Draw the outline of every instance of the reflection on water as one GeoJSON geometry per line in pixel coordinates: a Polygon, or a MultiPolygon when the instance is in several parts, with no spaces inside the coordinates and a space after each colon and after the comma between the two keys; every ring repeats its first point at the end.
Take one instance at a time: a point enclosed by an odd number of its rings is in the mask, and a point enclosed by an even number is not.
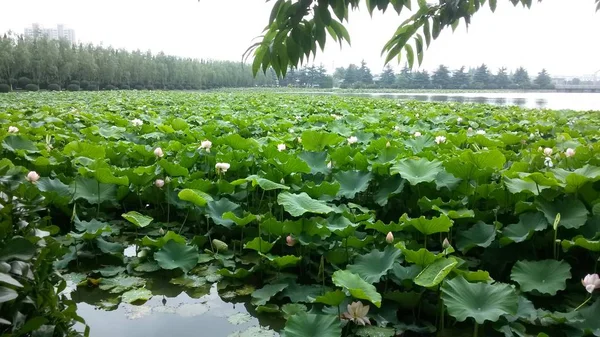
{"type": "Polygon", "coordinates": [[[116,304],[118,295],[97,289],[81,287],[71,294],[73,300],[78,303],[78,314],[85,319],[91,330],[91,337],[136,337],[167,336],[190,337],[194,336],[235,337],[254,336],[260,330],[260,336],[279,336],[278,332],[283,326],[283,321],[271,315],[256,313],[254,307],[247,302],[236,300],[223,300],[219,295],[216,284],[191,290],[170,284],[157,278],[147,285],[155,296],[142,305],[116,304]]]}
{"type": "Polygon", "coordinates": [[[302,94],[330,94],[363,97],[374,97],[407,100],[413,100],[433,102],[484,103],[498,105],[509,105],[518,106],[526,108],[542,108],[560,110],[565,109],[583,111],[596,110],[600,110],[600,93],[571,93],[549,92],[526,92],[522,93],[514,92],[495,92],[483,93],[479,92],[465,93],[449,93],[445,94],[435,93],[421,93],[417,94],[411,93],[358,93],[338,92],[335,91],[331,92],[305,92],[302,94]]]}

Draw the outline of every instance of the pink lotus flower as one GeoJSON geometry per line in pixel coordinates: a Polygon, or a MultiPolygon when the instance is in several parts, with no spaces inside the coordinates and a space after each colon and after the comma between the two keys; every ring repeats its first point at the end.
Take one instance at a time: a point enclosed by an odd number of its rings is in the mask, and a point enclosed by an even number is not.
{"type": "Polygon", "coordinates": [[[365,306],[360,302],[354,302],[347,306],[348,311],[343,314],[343,318],[351,321],[358,325],[362,325],[363,326],[371,324],[368,318],[366,317],[368,313],[370,306],[365,306]]]}
{"type": "Polygon", "coordinates": [[[30,171],[27,175],[26,178],[29,182],[34,183],[38,181],[40,179],[40,175],[38,173],[34,171],[30,171]]]}
{"type": "Polygon", "coordinates": [[[155,184],[156,187],[160,188],[164,187],[165,183],[166,182],[162,179],[156,179],[155,184]]]}
{"type": "Polygon", "coordinates": [[[159,147],[157,147],[154,151],[155,156],[159,158],[160,158],[164,157],[164,153],[162,149],[159,147]]]}
{"type": "Polygon", "coordinates": [[[568,148],[565,152],[565,156],[568,157],[573,157],[576,153],[574,149],[570,148],[568,148]]]}
{"type": "Polygon", "coordinates": [[[545,148],[543,151],[543,153],[547,156],[551,156],[553,152],[552,148],[545,148]]]}
{"type": "Polygon", "coordinates": [[[289,234],[286,238],[286,243],[289,247],[293,247],[296,243],[296,240],[290,235],[289,234]]]}
{"type": "Polygon", "coordinates": [[[588,274],[581,280],[582,284],[585,288],[590,294],[596,289],[600,289],[600,278],[598,274],[588,274]]]}

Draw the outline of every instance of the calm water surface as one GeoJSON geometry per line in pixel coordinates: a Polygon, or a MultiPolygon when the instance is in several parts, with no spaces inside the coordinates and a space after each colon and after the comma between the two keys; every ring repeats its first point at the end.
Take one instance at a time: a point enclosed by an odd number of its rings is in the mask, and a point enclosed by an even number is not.
{"type": "Polygon", "coordinates": [[[567,109],[571,110],[584,111],[595,110],[600,112],[600,93],[571,93],[549,92],[527,92],[523,93],[513,92],[484,92],[462,93],[356,93],[330,92],[324,94],[344,95],[362,97],[377,97],[404,100],[413,100],[435,102],[484,103],[498,105],[512,105],[527,108],[560,110],[567,109]]]}

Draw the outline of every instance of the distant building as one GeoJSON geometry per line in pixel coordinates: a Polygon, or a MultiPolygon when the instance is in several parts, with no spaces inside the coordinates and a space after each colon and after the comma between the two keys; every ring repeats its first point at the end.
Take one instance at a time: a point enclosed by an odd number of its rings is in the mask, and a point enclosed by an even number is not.
{"type": "Polygon", "coordinates": [[[43,36],[56,40],[61,39],[67,40],[73,44],[76,44],[75,30],[65,28],[64,25],[60,24],[55,28],[44,28],[37,23],[30,26],[32,27],[25,28],[25,36],[28,37],[35,38],[43,36]]]}

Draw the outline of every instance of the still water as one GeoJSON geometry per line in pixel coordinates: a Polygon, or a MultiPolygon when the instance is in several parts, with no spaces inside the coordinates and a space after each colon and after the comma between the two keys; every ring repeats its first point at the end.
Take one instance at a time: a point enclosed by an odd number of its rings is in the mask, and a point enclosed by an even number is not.
{"type": "Polygon", "coordinates": [[[593,110],[600,111],[600,93],[573,93],[551,92],[527,92],[523,93],[515,92],[483,92],[461,93],[355,93],[331,92],[327,94],[345,95],[363,97],[376,97],[406,100],[413,100],[435,102],[484,103],[498,105],[510,105],[519,106],[525,108],[562,110],[565,109],[581,111],[588,111],[593,110]]]}

